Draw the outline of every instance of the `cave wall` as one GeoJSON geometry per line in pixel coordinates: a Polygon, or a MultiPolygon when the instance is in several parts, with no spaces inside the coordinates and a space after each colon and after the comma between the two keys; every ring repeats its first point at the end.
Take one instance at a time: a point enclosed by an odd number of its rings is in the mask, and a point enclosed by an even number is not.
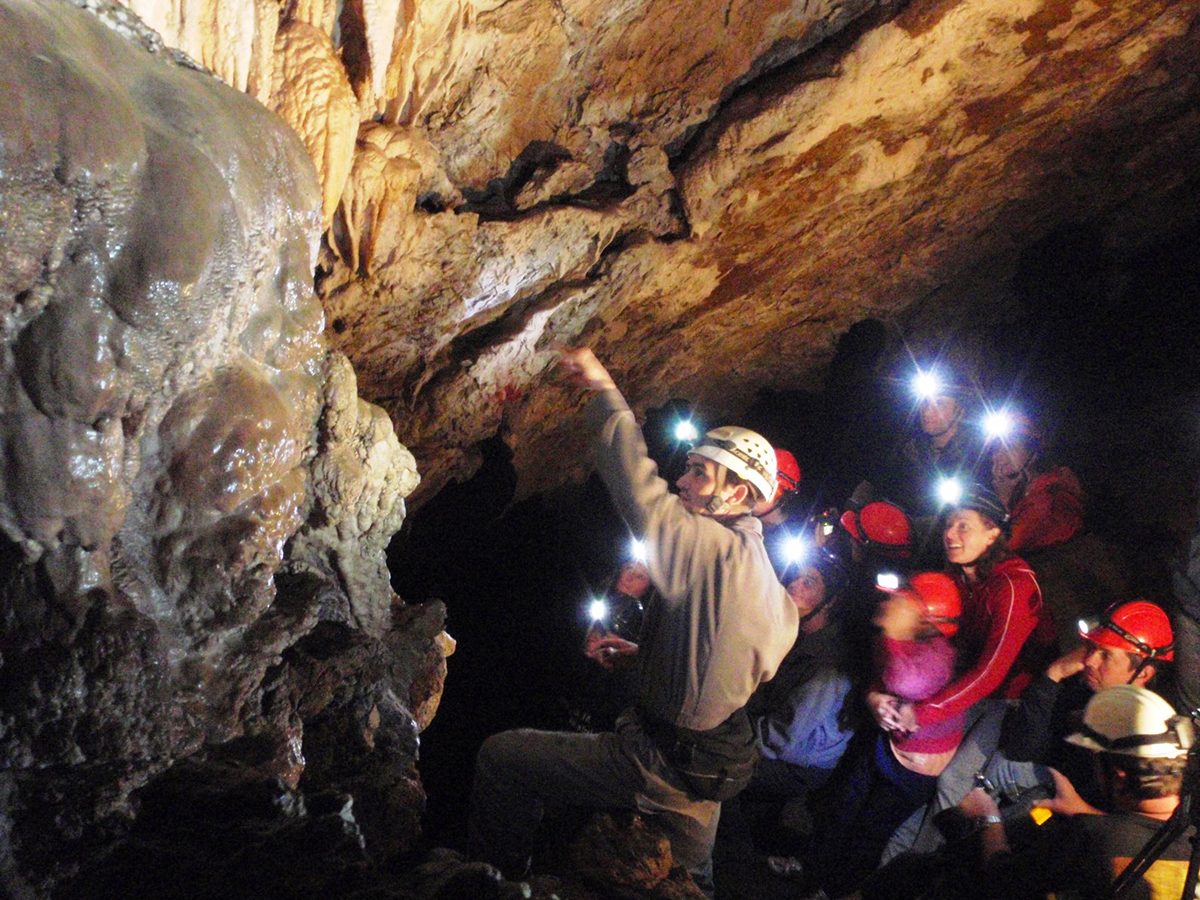
{"type": "Polygon", "coordinates": [[[274,108],[301,134],[322,178],[326,232],[317,278],[336,346],[353,361],[365,396],[385,408],[423,468],[415,503],[476,468],[479,442],[499,433],[514,448],[522,495],[582,473],[577,435],[563,412],[578,400],[544,378],[555,342],[594,344],[639,409],[687,395],[719,417],[737,413],[760,388],[805,389],[817,384],[841,334],[867,316],[879,317],[919,339],[983,314],[997,320],[1015,311],[1001,285],[1015,272],[1021,249],[1067,222],[1094,224],[1111,246],[1144,243],[1175,228],[1174,211],[1196,191],[1198,5],[1192,0],[938,0],[826,2],[461,0],[234,2],[230,0],[127,0],[166,37],[274,108]]]}
{"type": "Polygon", "coordinates": [[[392,813],[384,852],[400,852],[415,838],[423,796],[415,770],[416,736],[435,712],[448,650],[440,604],[408,608],[391,591],[383,553],[419,476],[384,411],[360,399],[350,361],[326,345],[323,308],[311,285],[321,227],[321,187],[301,140],[270,111],[170,50],[124,8],[92,0],[2,0],[0,9],[0,210],[6,244],[0,262],[0,558],[0,893],[36,896],[69,879],[136,814],[139,791],[182,760],[202,761],[215,752],[289,791],[303,780],[344,788],[364,774],[338,768],[380,746],[387,771],[359,803],[363,823],[392,813]]]}

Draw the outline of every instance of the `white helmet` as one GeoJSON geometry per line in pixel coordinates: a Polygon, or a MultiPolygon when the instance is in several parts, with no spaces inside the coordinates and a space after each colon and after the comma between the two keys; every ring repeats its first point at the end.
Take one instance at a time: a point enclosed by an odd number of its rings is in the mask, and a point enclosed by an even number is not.
{"type": "Polygon", "coordinates": [[[1148,758],[1177,758],[1186,756],[1193,739],[1190,719],[1178,716],[1169,703],[1157,694],[1143,687],[1120,685],[1100,691],[1092,697],[1085,708],[1082,726],[1079,731],[1066,737],[1066,741],[1093,751],[1148,758]]]}
{"type": "Polygon", "coordinates": [[[740,478],[754,485],[762,499],[773,497],[776,489],[776,456],[772,445],[758,433],[738,426],[723,426],[708,431],[700,442],[691,448],[689,452],[709,459],[724,466],[740,478]]]}

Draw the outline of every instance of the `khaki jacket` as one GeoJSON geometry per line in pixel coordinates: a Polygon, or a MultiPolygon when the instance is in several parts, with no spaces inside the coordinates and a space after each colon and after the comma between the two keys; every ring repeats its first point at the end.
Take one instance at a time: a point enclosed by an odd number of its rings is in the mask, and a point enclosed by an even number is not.
{"type": "Polygon", "coordinates": [[[690,513],[656,471],[631,410],[616,389],[597,393],[588,407],[588,422],[595,430],[594,449],[597,467],[617,509],[633,532],[646,542],[650,577],[659,595],[647,608],[639,648],[639,707],[647,714],[688,729],[705,730],[715,727],[744,705],[760,683],[771,678],[796,639],[799,614],[772,570],[758,520],[748,514],[731,521],[690,513]]]}

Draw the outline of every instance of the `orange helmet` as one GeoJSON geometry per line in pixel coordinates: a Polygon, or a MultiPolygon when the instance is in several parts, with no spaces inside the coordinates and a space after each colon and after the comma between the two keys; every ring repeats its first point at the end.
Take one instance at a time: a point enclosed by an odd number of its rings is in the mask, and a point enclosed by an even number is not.
{"type": "Polygon", "coordinates": [[[801,469],[794,455],[788,450],[776,447],[775,451],[777,467],[777,487],[774,495],[771,499],[771,505],[775,507],[786,494],[793,493],[798,490],[802,477],[801,469]]]}
{"type": "Polygon", "coordinates": [[[850,509],[845,511],[839,520],[843,528],[857,543],[891,557],[904,558],[909,556],[912,548],[911,527],[908,517],[901,508],[887,501],[876,501],[865,505],[861,510],[850,509]]]}
{"type": "Polygon", "coordinates": [[[1159,606],[1144,599],[1112,605],[1100,618],[1080,621],[1078,631],[1081,637],[1097,645],[1123,650],[1156,661],[1170,662],[1174,660],[1173,631],[1168,616],[1159,606]]]}
{"type": "Polygon", "coordinates": [[[938,631],[947,637],[952,637],[957,633],[962,607],[962,596],[960,588],[953,578],[943,572],[923,572],[912,575],[907,581],[894,588],[878,587],[887,594],[905,594],[918,600],[925,608],[926,616],[938,631]]]}
{"type": "Polygon", "coordinates": [[[951,576],[941,572],[925,572],[915,574],[909,578],[909,587],[921,600],[925,606],[929,618],[943,635],[950,637],[957,632],[959,619],[962,609],[962,596],[959,586],[951,576]]]}

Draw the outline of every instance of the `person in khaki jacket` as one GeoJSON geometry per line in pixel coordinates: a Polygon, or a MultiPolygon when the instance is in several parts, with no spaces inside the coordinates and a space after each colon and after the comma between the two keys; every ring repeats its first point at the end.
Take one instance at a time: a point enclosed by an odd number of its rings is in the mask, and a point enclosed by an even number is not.
{"type": "Polygon", "coordinates": [[[614,655],[630,659],[638,668],[637,700],[620,717],[612,734],[555,733],[523,729],[491,736],[479,751],[473,788],[470,828],[472,852],[513,876],[525,872],[546,805],[635,810],[652,815],[670,839],[674,860],[693,873],[701,887],[711,887],[711,851],[722,800],[732,796],[748,782],[755,758],[754,736],[744,706],[758,684],[771,678],[797,637],[798,613],[774,574],[752,507],[775,492],[775,455],[768,441],[750,430],[729,426],[709,431],[689,453],[686,472],[677,480],[678,495],[671,494],[648,455],[635,417],[602,364],[589,349],[564,351],[560,365],[575,382],[594,394],[587,408],[597,468],[627,526],[645,542],[654,598],[646,608],[640,643],[592,643],[588,653],[610,663],[614,655]]]}

